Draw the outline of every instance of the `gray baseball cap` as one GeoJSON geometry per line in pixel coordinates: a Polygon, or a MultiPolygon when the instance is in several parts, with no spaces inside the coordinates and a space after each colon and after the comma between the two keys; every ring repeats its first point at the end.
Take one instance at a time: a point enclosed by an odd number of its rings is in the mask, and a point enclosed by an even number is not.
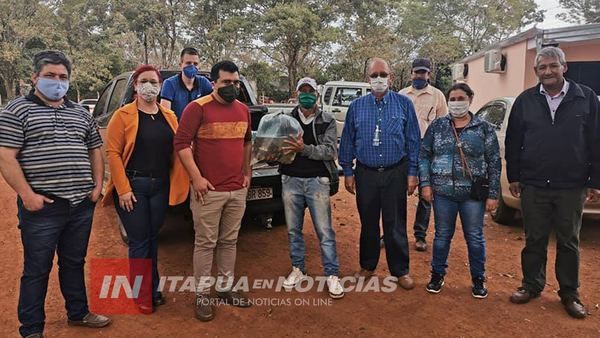
{"type": "Polygon", "coordinates": [[[299,80],[297,85],[296,90],[299,90],[303,85],[307,84],[311,86],[314,90],[318,90],[318,86],[315,80],[309,77],[305,77],[299,80]]]}

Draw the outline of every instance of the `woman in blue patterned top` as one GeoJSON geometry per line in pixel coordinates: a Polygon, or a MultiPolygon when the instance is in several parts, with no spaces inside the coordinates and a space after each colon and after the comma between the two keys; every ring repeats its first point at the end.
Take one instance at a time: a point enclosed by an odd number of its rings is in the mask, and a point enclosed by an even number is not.
{"type": "Polygon", "coordinates": [[[461,83],[453,85],[448,94],[449,115],[435,119],[427,130],[421,145],[419,160],[419,167],[423,199],[433,203],[435,226],[435,236],[433,244],[432,273],[431,281],[427,285],[427,292],[440,293],[448,265],[447,260],[453,235],[455,231],[457,215],[460,214],[464,236],[467,243],[472,281],[472,295],[477,298],[485,298],[488,294],[485,284],[485,267],[486,253],[483,226],[484,214],[497,208],[500,182],[501,164],[499,146],[494,127],[471,113],[469,109],[474,93],[467,84],[461,83]],[[489,179],[489,194],[477,200],[471,197],[473,181],[489,179]]]}

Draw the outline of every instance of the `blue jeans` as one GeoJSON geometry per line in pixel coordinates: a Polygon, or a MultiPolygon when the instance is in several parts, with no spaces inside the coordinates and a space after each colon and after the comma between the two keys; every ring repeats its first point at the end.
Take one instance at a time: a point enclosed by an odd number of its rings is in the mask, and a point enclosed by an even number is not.
{"type": "Polygon", "coordinates": [[[486,251],[483,227],[483,222],[485,211],[485,202],[470,199],[457,201],[435,194],[433,203],[435,226],[435,237],[433,243],[433,247],[432,272],[445,275],[448,264],[447,259],[449,254],[451,242],[455,231],[457,215],[460,214],[464,237],[467,243],[471,277],[483,277],[485,274],[486,251]]]}
{"type": "Polygon", "coordinates": [[[305,246],[302,232],[306,205],[308,206],[315,229],[320,242],[322,261],[325,276],[338,275],[339,271],[339,265],[336,248],[335,234],[332,227],[332,220],[331,215],[329,178],[320,177],[314,178],[301,178],[282,175],[282,195],[284,206],[291,260],[293,265],[306,274],[305,257],[305,246]]]}
{"type": "Polygon", "coordinates": [[[77,321],[82,319],[89,313],[84,276],[84,268],[95,205],[88,197],[76,206],[71,206],[68,200],[52,197],[55,203],[46,203],[42,209],[34,212],[26,210],[20,198],[17,201],[19,225],[24,253],[24,267],[21,279],[18,309],[18,317],[21,324],[19,331],[23,337],[36,333],[43,333],[45,322],[45,314],[44,307],[50,271],[51,271],[55,252],[58,256],[58,272],[61,291],[65,300],[68,319],[77,321]]]}
{"type": "MultiPolygon", "coordinates": [[[[128,235],[129,241],[129,259],[152,259],[152,298],[155,299],[162,297],[158,290],[159,276],[157,266],[158,245],[157,244],[159,231],[164,221],[168,207],[169,197],[169,180],[165,178],[134,177],[129,179],[132,191],[138,201],[134,203],[133,211],[128,212],[120,207],[118,201],[118,196],[115,191],[115,202],[116,210],[128,235]]],[[[135,303],[142,304],[147,302],[148,295],[141,289],[140,293],[135,303]]],[[[136,275],[135,270],[130,273],[136,275]]]]}

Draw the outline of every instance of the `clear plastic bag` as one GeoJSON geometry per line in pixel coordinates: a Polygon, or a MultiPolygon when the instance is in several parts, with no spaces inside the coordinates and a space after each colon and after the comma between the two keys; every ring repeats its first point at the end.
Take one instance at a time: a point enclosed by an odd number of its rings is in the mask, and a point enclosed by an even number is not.
{"type": "Polygon", "coordinates": [[[291,164],[295,158],[296,154],[295,152],[285,155],[282,148],[288,146],[284,141],[293,139],[289,135],[302,135],[303,130],[299,122],[294,118],[281,112],[264,115],[260,121],[259,126],[253,141],[252,158],[251,165],[263,161],[276,162],[286,164],[291,164]]]}

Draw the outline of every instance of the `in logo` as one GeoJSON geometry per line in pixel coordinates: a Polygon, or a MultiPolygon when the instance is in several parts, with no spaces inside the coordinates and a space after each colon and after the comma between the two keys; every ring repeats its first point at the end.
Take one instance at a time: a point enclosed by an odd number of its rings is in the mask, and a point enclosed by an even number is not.
{"type": "Polygon", "coordinates": [[[152,305],[152,263],[151,259],[91,259],[90,264],[90,310],[92,313],[105,314],[140,314],[139,305],[143,305],[150,309],[152,305]]]}

